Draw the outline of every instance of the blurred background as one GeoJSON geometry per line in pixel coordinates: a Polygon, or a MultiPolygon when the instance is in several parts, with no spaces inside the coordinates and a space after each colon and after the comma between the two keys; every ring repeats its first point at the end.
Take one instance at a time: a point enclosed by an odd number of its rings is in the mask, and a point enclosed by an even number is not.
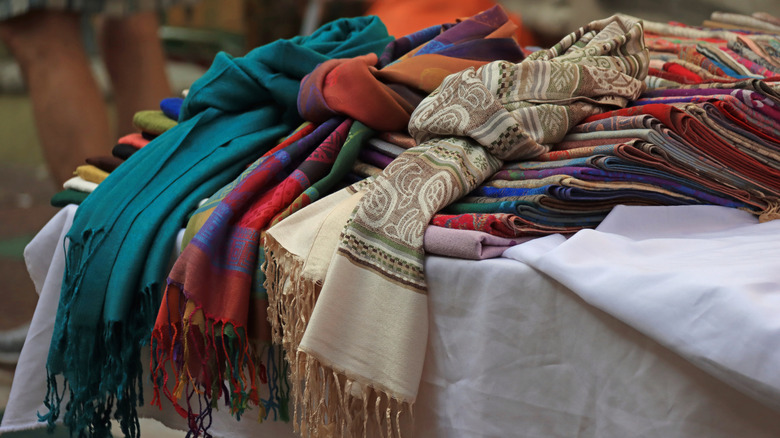
{"type": "MultiPolygon", "coordinates": [[[[22,255],[24,247],[57,210],[49,204],[50,197],[59,190],[44,165],[32,116],[31,106],[19,68],[5,47],[0,46],[0,412],[6,403],[14,368],[14,344],[19,336],[23,340],[25,325],[31,318],[38,298],[27,274],[22,255]]],[[[185,89],[206,70],[217,51],[225,51],[239,57],[252,48],[277,39],[308,33],[323,23],[339,17],[362,15],[370,5],[370,1],[304,0],[287,1],[261,0],[202,0],[192,5],[174,7],[161,13],[162,26],[159,30],[167,57],[167,72],[176,94],[185,89]]],[[[500,0],[501,5],[521,17],[524,26],[542,46],[553,44],[561,37],[589,21],[621,12],[654,21],[675,21],[698,26],[714,11],[746,13],[761,11],[780,16],[780,0],[664,0],[642,1],[600,0],[500,0]]],[[[84,20],[85,45],[92,56],[92,68],[112,112],[112,90],[93,41],[92,23],[84,20]]],[[[106,145],[107,154],[113,145],[106,145]]]]}

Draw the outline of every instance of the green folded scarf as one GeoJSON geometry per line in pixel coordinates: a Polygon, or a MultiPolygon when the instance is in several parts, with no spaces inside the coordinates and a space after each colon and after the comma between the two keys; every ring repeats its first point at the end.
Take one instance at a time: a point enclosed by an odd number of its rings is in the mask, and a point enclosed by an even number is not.
{"type": "Polygon", "coordinates": [[[161,110],[144,110],[135,113],[132,122],[134,127],[144,132],[159,135],[177,125],[177,121],[169,118],[161,110]]]}

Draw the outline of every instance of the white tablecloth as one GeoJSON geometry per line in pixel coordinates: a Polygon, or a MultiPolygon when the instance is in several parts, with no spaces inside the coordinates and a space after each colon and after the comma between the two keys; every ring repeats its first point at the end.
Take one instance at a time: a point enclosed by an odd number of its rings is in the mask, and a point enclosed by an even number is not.
{"type": "MultiPolygon", "coordinates": [[[[777,437],[780,430],[778,383],[780,364],[780,303],[780,221],[757,225],[755,219],[742,212],[715,207],[618,208],[597,231],[581,232],[567,240],[559,236],[537,239],[506,251],[504,258],[474,261],[427,257],[426,273],[429,284],[430,323],[426,358],[412,437],[734,437],[777,437]]],[[[36,411],[44,412],[45,364],[62,276],[62,241],[75,209],[67,207],[55,216],[25,251],[29,271],[41,296],[20,361],[0,432],[38,427],[36,411]]],[[[224,411],[218,412],[211,430],[216,436],[291,436],[291,426],[281,423],[256,423],[250,413],[237,423],[224,411]]],[[[140,414],[179,429],[185,425],[173,410],[144,407],[140,414]]]]}

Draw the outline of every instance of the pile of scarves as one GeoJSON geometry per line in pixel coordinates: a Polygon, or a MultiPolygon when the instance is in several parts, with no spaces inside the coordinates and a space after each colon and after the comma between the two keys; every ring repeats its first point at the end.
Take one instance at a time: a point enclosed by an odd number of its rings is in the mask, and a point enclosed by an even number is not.
{"type": "Polygon", "coordinates": [[[419,145],[400,155],[375,178],[352,185],[296,213],[266,232],[266,273],[274,340],[285,347],[302,436],[359,436],[375,430],[385,437],[400,434],[417,395],[428,332],[423,242],[425,228],[435,212],[473,190],[508,161],[526,160],[550,151],[550,145],[561,141],[568,131],[584,118],[626,105],[643,91],[648,58],[639,21],[617,16],[591,23],[571,34],[549,50],[536,51],[521,62],[496,61],[448,76],[413,112],[408,129],[419,145]]]}
{"type": "Polygon", "coordinates": [[[730,88],[673,89],[648,91],[627,108],[591,117],[573,128],[554,151],[536,157],[532,160],[507,164],[483,185],[447,207],[433,218],[433,224],[455,227],[484,219],[471,218],[479,215],[510,214],[516,227],[513,235],[559,233],[571,233],[583,228],[597,226],[615,205],[718,205],[749,210],[764,219],[774,218],[780,196],[780,129],[780,94],[762,82],[749,81],[732,84],[730,88]]]}
{"type": "MultiPolygon", "coordinates": [[[[237,416],[250,404],[260,404],[262,417],[269,414],[289,419],[285,390],[274,391],[286,384],[268,373],[274,351],[269,345],[275,336],[268,322],[269,299],[264,284],[262,236],[269,227],[325,195],[343,187],[345,182],[374,174],[413,144],[413,139],[404,133],[412,111],[447,75],[485,64],[485,59],[504,58],[519,62],[525,55],[511,38],[514,28],[501,8],[494,8],[455,24],[426,29],[391,43],[379,57],[370,54],[349,59],[336,59],[323,63],[303,79],[298,99],[298,111],[309,122],[245,170],[237,179],[202,205],[189,221],[184,237],[185,245],[171,272],[152,340],[155,386],[178,406],[183,395],[198,389],[202,399],[197,406],[206,406],[223,396],[237,416]],[[267,398],[260,398],[257,392],[257,351],[265,351],[266,372],[259,375],[260,380],[270,381],[273,389],[267,398]],[[387,133],[366,146],[362,147],[379,130],[387,133]],[[170,374],[176,375],[175,385],[166,385],[170,374]]],[[[202,432],[209,420],[208,409],[195,411],[187,404],[186,416],[191,419],[191,430],[202,432]]],[[[294,395],[299,393],[297,382],[292,380],[294,395]]]]}
{"type": "Polygon", "coordinates": [[[137,131],[120,137],[112,149],[111,155],[90,156],[85,159],[85,163],[77,167],[73,176],[63,184],[63,189],[53,195],[50,201],[52,206],[61,207],[70,204],[80,205],[90,193],[118,167],[137,151],[145,146],[152,140],[177,124],[178,119],[183,99],[179,97],[171,97],[161,100],[159,110],[145,110],[134,114],[133,125],[137,131]]]}
{"type": "Polygon", "coordinates": [[[192,435],[207,435],[211,412],[221,399],[238,419],[252,406],[259,406],[259,417],[292,421],[303,436],[399,435],[416,399],[427,336],[426,285],[422,262],[435,226],[513,240],[551,233],[570,233],[597,225],[615,205],[712,204],[744,209],[768,220],[780,217],[780,96],[774,76],[778,35],[664,25],[619,15],[587,24],[551,48],[533,51],[519,47],[513,37],[515,26],[500,7],[393,40],[376,18],[366,17],[331,22],[310,36],[277,41],[236,59],[221,53],[183,99],[168,100],[157,110],[137,115],[138,134],[121,139],[110,162],[80,206],[68,238],[67,265],[47,367],[49,386],[45,422],[59,418],[63,391],[69,391],[70,402],[62,416],[74,435],[107,436],[113,414],[125,436],[139,436],[136,406],[143,403],[141,349],[151,348],[151,377],[157,405],[168,399],[185,419],[192,435]]]}
{"type": "Polygon", "coordinates": [[[777,18],[764,13],[758,13],[751,16],[714,12],[711,20],[705,21],[713,28],[696,28],[676,23],[664,24],[650,22],[646,23],[646,42],[650,52],[651,60],[648,78],[648,83],[651,88],[670,88],[688,85],[715,83],[731,83],[738,80],[780,77],[780,43],[778,39],[780,28],[776,23],[777,18]],[[738,30],[738,25],[752,23],[754,27],[750,31],[738,30]]]}
{"type": "Polygon", "coordinates": [[[741,41],[768,59],[766,65],[780,66],[780,57],[768,55],[780,40],[777,34],[772,35],[692,28],[677,24],[664,25],[650,22],[644,25],[654,31],[645,35],[650,57],[646,91],[627,108],[591,117],[576,127],[550,152],[522,162],[507,164],[486,183],[434,216],[431,223],[440,226],[484,231],[507,237],[573,232],[598,225],[615,205],[720,205],[747,210],[766,220],[776,218],[780,202],[778,180],[780,165],[780,76],[769,70],[749,72],[750,61],[729,49],[741,41]],[[742,74],[735,74],[736,66],[743,68],[742,74]]]}
{"type": "Polygon", "coordinates": [[[318,65],[332,58],[349,58],[373,52],[380,53],[391,40],[381,22],[373,16],[332,22],[310,36],[278,41],[255,49],[240,59],[218,54],[208,72],[191,86],[176,124],[134,153],[118,167],[81,203],[68,234],[65,273],[47,365],[49,392],[44,402],[50,409],[41,419],[52,424],[61,414],[63,392],[69,391],[69,401],[61,417],[75,435],[108,436],[112,413],[125,436],[139,436],[136,407],[143,402],[141,390],[146,366],[141,361],[141,348],[149,342],[165,288],[178,233],[200,201],[213,195],[302,122],[296,108],[300,80],[318,65]]]}

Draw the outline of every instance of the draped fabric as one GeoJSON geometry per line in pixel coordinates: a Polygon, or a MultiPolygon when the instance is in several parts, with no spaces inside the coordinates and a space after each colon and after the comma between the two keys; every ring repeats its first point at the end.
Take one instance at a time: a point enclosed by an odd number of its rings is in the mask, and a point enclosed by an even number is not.
{"type": "MultiPolygon", "coordinates": [[[[353,167],[368,138],[376,132],[357,121],[351,121],[352,125],[344,144],[339,151],[328,173],[305,190],[285,208],[274,216],[269,223],[269,227],[276,224],[293,213],[314,202],[329,193],[342,182],[353,167]]],[[[262,270],[257,270],[256,275],[262,275],[262,270]]],[[[262,281],[257,281],[256,285],[261,286],[262,281]]],[[[261,255],[264,251],[259,251],[261,255]]]]}
{"type": "MultiPolygon", "coordinates": [[[[189,240],[185,234],[184,248],[169,274],[168,283],[153,334],[152,348],[154,355],[153,372],[165,381],[168,361],[179,378],[171,392],[165,384],[158,386],[177,407],[182,395],[191,392],[195,379],[211,392],[208,399],[219,399],[223,392],[221,381],[228,378],[231,388],[241,388],[239,380],[247,382],[245,391],[239,390],[224,394],[237,417],[249,403],[260,404],[256,380],[268,380],[268,375],[254,368],[262,366],[260,359],[249,354],[249,338],[256,342],[270,342],[266,311],[268,303],[264,293],[254,290],[257,260],[257,249],[262,235],[272,218],[329,170],[346,139],[353,122],[333,119],[317,127],[309,125],[299,130],[250,166],[234,181],[208,200],[189,222],[198,229],[189,240]],[[225,359],[232,370],[223,368],[215,360],[223,349],[227,352],[225,359]],[[188,352],[179,356],[166,354],[174,348],[186,345],[188,352]],[[200,215],[205,217],[205,223],[198,224],[200,215]]],[[[287,420],[284,396],[274,400],[263,400],[263,408],[287,420]]],[[[187,412],[188,418],[196,415],[192,412],[187,412]]]]}
{"type": "Polygon", "coordinates": [[[236,59],[220,53],[207,73],[193,85],[186,99],[167,102],[160,110],[139,113],[135,121],[142,133],[121,139],[114,153],[127,161],[106,175],[85,168],[56,202],[83,202],[84,196],[71,189],[90,190],[68,236],[67,266],[49,359],[46,422],[59,418],[63,391],[71,392],[64,419],[74,434],[107,435],[112,411],[126,436],[138,435],[135,407],[141,400],[140,347],[151,337],[155,405],[165,395],[188,421],[191,434],[207,434],[211,410],[221,397],[237,419],[249,405],[259,405],[261,418],[293,419],[305,435],[361,434],[379,428],[391,435],[398,432],[416,397],[427,330],[427,288],[423,266],[425,229],[430,224],[512,238],[574,232],[598,225],[616,205],[718,205],[750,211],[763,221],[780,218],[780,46],[770,17],[717,16],[718,20],[753,23],[761,32],[695,29],[675,24],[645,23],[624,15],[593,22],[547,50],[525,53],[513,38],[516,26],[499,6],[469,18],[421,30],[391,42],[377,18],[338,20],[309,36],[277,41],[236,59]],[[176,233],[186,224],[181,255],[174,260],[176,233]],[[284,389],[287,361],[293,393],[284,389]],[[296,413],[288,412],[287,396],[293,396],[296,413]],[[283,347],[284,360],[269,342],[283,347]]]}
{"type": "Polygon", "coordinates": [[[166,293],[153,331],[152,348],[156,390],[165,394],[190,421],[191,432],[205,433],[211,401],[223,397],[239,419],[247,404],[260,404],[262,415],[289,420],[284,390],[263,399],[258,394],[257,379],[283,387],[285,375],[276,374],[280,381],[273,383],[270,357],[264,369],[259,354],[268,349],[270,327],[266,320],[267,297],[262,285],[265,278],[258,266],[263,263],[262,235],[266,228],[332,191],[360,159],[384,167],[394,159],[390,151],[405,150],[388,142],[381,149],[362,146],[377,129],[404,130],[417,103],[447,75],[465,67],[485,65],[485,56],[520,61],[524,54],[510,36],[514,26],[499,6],[455,24],[426,29],[388,44],[380,58],[374,53],[323,62],[302,80],[297,109],[312,124],[302,127],[205,202],[190,218],[183,240],[183,250],[169,275],[166,293]],[[197,393],[198,403],[195,409],[189,395],[197,393]]]}
{"type": "Polygon", "coordinates": [[[67,238],[66,269],[47,366],[49,390],[45,403],[51,409],[41,417],[51,425],[61,414],[74,435],[108,436],[111,414],[118,419],[124,436],[139,435],[136,406],[144,401],[140,398],[143,375],[139,348],[148,342],[161,299],[176,236],[197,203],[234,179],[250,163],[301,122],[295,104],[300,80],[316,66],[332,57],[351,57],[382,49],[389,40],[383,25],[374,16],[332,22],[310,36],[277,41],[254,50],[239,59],[220,53],[207,73],[193,84],[182,107],[178,124],[148,143],[108,176],[79,208],[67,238]],[[60,406],[63,391],[69,391],[69,405],[60,406]],[[62,376],[66,386],[59,387],[62,376]]]}
{"type": "Polygon", "coordinates": [[[345,115],[360,121],[371,128],[380,131],[405,131],[409,121],[409,116],[422,99],[436,88],[447,75],[472,67],[479,67],[487,62],[500,59],[517,62],[523,58],[523,53],[511,36],[517,25],[511,22],[502,8],[496,6],[453,25],[449,24],[423,30],[402,39],[387,47],[381,59],[372,54],[351,59],[335,59],[322,64],[302,81],[298,110],[303,118],[315,123],[321,123],[336,115],[345,115]]]}
{"type": "Polygon", "coordinates": [[[300,211],[266,232],[266,273],[274,340],[284,346],[290,365],[296,410],[304,436],[356,434],[376,426],[391,433],[401,430],[400,417],[414,404],[425,351],[427,328],[426,284],[423,269],[423,234],[434,213],[477,187],[499,169],[503,160],[532,158],[548,151],[550,144],[561,140],[569,129],[588,116],[625,105],[643,91],[648,62],[640,22],[619,16],[591,23],[568,36],[551,49],[537,52],[518,64],[501,60],[451,75],[413,112],[408,128],[419,145],[401,154],[376,178],[351,186],[300,211]]]}

